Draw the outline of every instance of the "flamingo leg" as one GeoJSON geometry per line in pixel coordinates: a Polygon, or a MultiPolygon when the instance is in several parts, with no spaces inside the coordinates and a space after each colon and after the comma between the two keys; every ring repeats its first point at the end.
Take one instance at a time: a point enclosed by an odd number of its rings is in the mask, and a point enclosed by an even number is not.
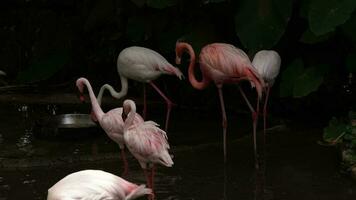
{"type": "Polygon", "coordinates": [[[125,153],[124,148],[122,148],[121,151],[121,158],[123,162],[124,165],[124,169],[122,175],[123,177],[127,176],[128,172],[128,164],[125,153]]]}
{"type": "Polygon", "coordinates": [[[147,84],[143,83],[143,87],[144,93],[143,91],[144,95],[143,93],[144,100],[143,111],[143,119],[145,120],[146,119],[147,109],[146,94],[146,85],[147,84]]]}
{"type": "Polygon", "coordinates": [[[259,98],[257,98],[257,100],[256,111],[252,113],[253,125],[253,132],[254,148],[255,165],[256,170],[257,169],[259,169],[258,155],[257,152],[257,137],[256,133],[258,120],[259,106],[259,98]]]}
{"type": "Polygon", "coordinates": [[[252,115],[253,125],[253,136],[254,150],[255,164],[255,168],[258,169],[259,167],[258,161],[257,146],[257,137],[256,133],[257,129],[258,116],[259,110],[259,97],[257,100],[256,110],[255,111],[250,102],[246,96],[244,92],[240,86],[238,86],[239,89],[241,94],[246,102],[251,111],[252,115]]]}
{"type": "MultiPolygon", "coordinates": [[[[153,192],[154,190],[154,183],[155,169],[155,165],[153,165],[153,167],[151,169],[151,188],[153,192]]],[[[154,196],[151,198],[154,199],[154,196]]]]}
{"type": "Polygon", "coordinates": [[[226,144],[227,140],[226,136],[227,126],[227,120],[225,108],[223,96],[222,89],[222,85],[217,85],[218,89],[219,96],[220,102],[222,113],[222,117],[223,135],[223,143],[224,159],[224,163],[226,163],[227,159],[227,148],[226,144]]]}
{"type": "Polygon", "coordinates": [[[149,195],[148,199],[151,200],[155,199],[154,198],[154,192],[151,184],[152,184],[151,178],[152,174],[152,171],[150,174],[149,170],[145,169],[144,168],[144,173],[146,178],[147,186],[147,187],[152,189],[152,195],[149,195]]]}
{"type": "Polygon", "coordinates": [[[149,82],[151,86],[155,89],[166,102],[167,106],[167,111],[165,125],[165,130],[167,133],[169,121],[171,109],[174,104],[173,103],[157,86],[151,81],[149,82]]]}
{"type": "Polygon", "coordinates": [[[270,91],[270,87],[267,87],[267,89],[264,105],[263,112],[264,128],[264,135],[266,132],[266,125],[267,111],[267,107],[269,96],[270,91]]]}

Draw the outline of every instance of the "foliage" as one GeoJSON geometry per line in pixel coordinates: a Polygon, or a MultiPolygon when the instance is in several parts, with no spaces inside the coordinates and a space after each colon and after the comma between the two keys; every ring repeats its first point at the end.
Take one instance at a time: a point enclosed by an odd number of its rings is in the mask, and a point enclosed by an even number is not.
{"type": "Polygon", "coordinates": [[[257,0],[246,0],[241,2],[241,4],[235,15],[235,26],[236,32],[243,44],[246,48],[254,50],[265,49],[269,49],[273,47],[280,39],[285,31],[285,30],[290,18],[292,10],[292,0],[267,0],[263,1],[257,0]]]}
{"type": "Polygon", "coordinates": [[[329,125],[328,126],[324,128],[324,132],[323,137],[324,141],[331,143],[337,142],[338,143],[342,142],[342,139],[340,139],[341,136],[341,138],[346,135],[344,134],[350,134],[350,126],[346,123],[341,120],[338,119],[334,117],[329,121],[329,125]]]}
{"type": "Polygon", "coordinates": [[[1,42],[0,53],[1,60],[0,69],[8,72],[8,78],[20,83],[49,79],[70,64],[78,67],[81,72],[87,70],[89,65],[98,65],[111,69],[120,50],[130,45],[146,46],[156,50],[173,62],[175,44],[178,39],[190,42],[198,54],[202,46],[212,42],[224,42],[233,44],[243,49],[252,57],[255,52],[262,49],[275,49],[282,57],[281,75],[277,79],[275,87],[279,87],[280,97],[305,97],[319,89],[321,85],[329,83],[330,74],[336,72],[342,75],[356,71],[356,0],[350,0],[245,0],[234,1],[220,0],[133,0],[129,1],[113,0],[93,1],[89,0],[73,1],[45,1],[33,0],[27,8],[18,1],[10,5],[3,4],[4,8],[0,15],[3,23],[0,29],[1,42]]]}

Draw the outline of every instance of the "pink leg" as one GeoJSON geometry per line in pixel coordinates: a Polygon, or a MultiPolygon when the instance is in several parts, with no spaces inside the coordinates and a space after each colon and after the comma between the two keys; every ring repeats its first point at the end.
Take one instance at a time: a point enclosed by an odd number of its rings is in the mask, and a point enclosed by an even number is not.
{"type": "Polygon", "coordinates": [[[125,154],[124,149],[121,149],[121,158],[123,162],[124,166],[124,170],[122,174],[123,177],[127,176],[128,172],[128,164],[125,154]]]}
{"type": "Polygon", "coordinates": [[[254,109],[246,96],[244,92],[240,86],[238,86],[241,94],[246,102],[252,113],[253,127],[253,134],[254,150],[255,164],[255,168],[257,169],[259,168],[257,150],[257,137],[256,133],[257,127],[259,107],[259,98],[257,99],[256,112],[254,109]]]}
{"type": "MultiPolygon", "coordinates": [[[[153,192],[154,190],[154,181],[155,171],[155,167],[153,164],[153,167],[151,169],[151,188],[153,192]]],[[[153,199],[156,197],[154,196],[151,198],[153,199]]]]}
{"type": "Polygon", "coordinates": [[[155,199],[154,198],[154,193],[151,183],[152,183],[151,179],[151,175],[149,171],[146,169],[144,169],[144,173],[146,178],[147,186],[147,187],[152,189],[152,195],[149,195],[148,199],[151,200],[155,199]]]}
{"type": "Polygon", "coordinates": [[[223,143],[224,159],[224,163],[226,163],[227,159],[227,145],[226,147],[227,140],[226,136],[227,126],[227,120],[225,108],[223,96],[222,89],[222,85],[217,85],[218,89],[219,96],[220,102],[222,113],[222,117],[223,135],[223,143]]]}
{"type": "Polygon", "coordinates": [[[257,137],[256,132],[258,120],[259,106],[259,98],[257,98],[257,100],[256,111],[252,113],[253,125],[253,132],[254,148],[255,165],[256,170],[257,169],[259,169],[258,155],[257,152],[257,137]]]}
{"type": "Polygon", "coordinates": [[[151,81],[149,82],[152,87],[157,91],[166,102],[167,106],[167,111],[165,125],[165,131],[169,130],[168,129],[169,120],[170,116],[171,109],[174,104],[172,102],[165,94],[164,96],[164,93],[151,81]]]}
{"type": "Polygon", "coordinates": [[[263,111],[264,128],[264,135],[266,131],[266,123],[267,111],[267,107],[270,90],[270,87],[267,87],[267,91],[266,95],[265,100],[263,111]]]}
{"type": "Polygon", "coordinates": [[[143,119],[145,120],[146,119],[147,109],[146,94],[146,85],[147,84],[143,83],[144,94],[144,98],[143,113],[143,119]]]}

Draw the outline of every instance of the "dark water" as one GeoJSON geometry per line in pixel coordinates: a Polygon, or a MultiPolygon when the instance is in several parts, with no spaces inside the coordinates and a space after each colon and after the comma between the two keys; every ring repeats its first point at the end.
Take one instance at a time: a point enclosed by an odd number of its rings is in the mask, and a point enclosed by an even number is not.
{"type": "MultiPolygon", "coordinates": [[[[175,163],[173,168],[158,167],[155,183],[157,199],[204,200],[212,200],[225,199],[233,200],[266,199],[328,199],[356,199],[356,185],[354,181],[339,172],[337,151],[333,148],[321,146],[316,143],[321,138],[321,129],[301,126],[288,126],[281,129],[274,129],[268,133],[264,157],[260,159],[264,164],[260,170],[256,171],[253,163],[252,140],[250,136],[250,119],[248,115],[242,115],[237,118],[229,116],[228,142],[228,163],[224,166],[222,155],[220,117],[209,113],[175,109],[173,115],[169,133],[169,138],[175,163]]],[[[33,124],[40,116],[46,116],[53,111],[52,107],[42,106],[2,105],[0,120],[0,199],[45,199],[48,188],[69,173],[85,169],[101,169],[118,175],[122,172],[118,146],[108,139],[100,129],[65,131],[61,134],[89,133],[75,137],[62,136],[38,138],[34,134],[33,124]]],[[[144,175],[136,160],[129,156],[129,174],[127,180],[137,183],[145,183],[144,175]]],[[[153,119],[162,124],[163,119],[153,112],[153,119]]],[[[56,112],[64,112],[74,108],[62,106],[56,112]]],[[[83,107],[78,112],[88,111],[83,107]]]]}

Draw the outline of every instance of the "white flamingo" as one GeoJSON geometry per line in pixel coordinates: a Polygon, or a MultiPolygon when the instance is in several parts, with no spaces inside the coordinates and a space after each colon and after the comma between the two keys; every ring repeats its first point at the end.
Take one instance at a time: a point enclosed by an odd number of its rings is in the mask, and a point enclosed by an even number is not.
{"type": "MultiPolygon", "coordinates": [[[[165,129],[167,132],[168,127],[171,109],[173,104],[171,100],[152,82],[163,74],[176,75],[180,79],[184,78],[181,72],[178,68],[171,65],[165,58],[155,51],[143,47],[134,46],[123,49],[120,53],[117,60],[117,67],[121,82],[121,91],[119,92],[115,91],[112,86],[106,84],[101,87],[98,97],[99,104],[101,103],[102,95],[107,88],[113,97],[119,99],[126,95],[128,90],[128,79],[150,84],[160,95],[165,100],[167,105],[167,109],[165,125],[165,129]]],[[[144,101],[143,118],[145,118],[147,110],[146,105],[146,90],[144,85],[144,101]]]]}
{"type": "Polygon", "coordinates": [[[115,200],[128,200],[135,199],[144,195],[153,193],[151,189],[145,187],[145,185],[137,185],[110,173],[104,171],[98,170],[83,170],[68,175],[59,181],[48,190],[47,200],[115,200]]]}

